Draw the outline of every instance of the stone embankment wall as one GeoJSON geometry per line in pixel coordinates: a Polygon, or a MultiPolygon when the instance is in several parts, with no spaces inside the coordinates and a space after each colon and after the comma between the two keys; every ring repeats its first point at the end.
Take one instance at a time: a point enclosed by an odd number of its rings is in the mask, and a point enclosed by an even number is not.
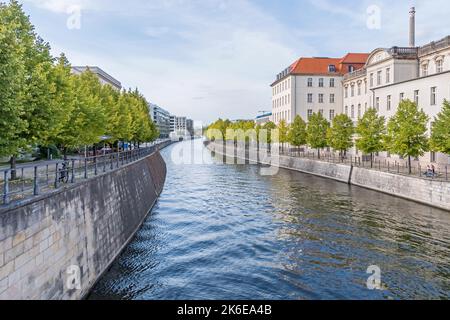
{"type": "MultiPolygon", "coordinates": [[[[162,191],[166,175],[166,165],[158,151],[150,156],[113,171],[22,203],[13,207],[0,208],[0,299],[79,299],[84,297],[132,238],[143,222],[162,191]]],[[[168,143],[159,147],[165,147],[168,143]]]]}
{"type": "Polygon", "coordinates": [[[207,147],[218,154],[222,154],[228,157],[235,157],[262,164],[269,164],[283,168],[341,181],[350,184],[399,197],[421,203],[446,210],[450,210],[450,182],[432,180],[409,176],[398,175],[364,168],[352,167],[348,165],[336,164],[314,160],[285,156],[278,156],[276,160],[271,161],[269,157],[263,154],[259,156],[254,153],[250,153],[238,148],[226,148],[220,143],[208,143],[207,147]]]}

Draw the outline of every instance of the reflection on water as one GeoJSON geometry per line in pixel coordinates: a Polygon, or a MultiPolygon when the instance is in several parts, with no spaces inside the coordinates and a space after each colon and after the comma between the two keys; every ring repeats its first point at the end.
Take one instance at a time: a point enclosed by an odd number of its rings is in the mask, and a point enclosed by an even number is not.
{"type": "MultiPolygon", "coordinates": [[[[162,152],[168,166],[168,175],[165,189],[158,203],[135,238],[93,290],[91,299],[420,299],[450,298],[450,213],[371,191],[304,174],[282,170],[275,176],[260,176],[258,165],[224,165],[219,162],[200,165],[175,165],[171,159],[172,146],[162,152]],[[372,265],[380,266],[384,291],[367,290],[367,268],[372,265]]],[[[197,153],[204,151],[201,141],[197,141],[195,147],[197,153]]]]}

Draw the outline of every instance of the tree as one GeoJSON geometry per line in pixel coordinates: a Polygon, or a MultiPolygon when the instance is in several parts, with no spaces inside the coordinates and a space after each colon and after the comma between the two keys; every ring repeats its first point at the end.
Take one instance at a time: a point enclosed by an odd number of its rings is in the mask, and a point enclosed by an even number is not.
{"type": "Polygon", "coordinates": [[[348,149],[350,149],[353,145],[354,125],[352,120],[345,114],[340,114],[335,117],[332,122],[332,126],[328,129],[327,136],[328,143],[331,148],[340,152],[340,156],[343,158],[348,149]]]}
{"type": "Polygon", "coordinates": [[[389,151],[390,151],[403,157],[408,157],[409,174],[412,174],[411,162],[411,158],[422,156],[429,150],[429,141],[427,135],[427,125],[429,118],[423,111],[419,109],[417,105],[409,100],[405,100],[400,103],[397,113],[390,120],[387,127],[387,138],[386,140],[389,151]]]}
{"type": "Polygon", "coordinates": [[[289,130],[289,126],[287,125],[285,119],[281,120],[278,126],[279,134],[279,143],[281,144],[282,148],[283,152],[284,150],[284,144],[290,141],[288,139],[289,130]]]}
{"type": "MultiPolygon", "coordinates": [[[[265,135],[266,141],[261,141],[264,142],[268,145],[268,148],[270,148],[270,145],[274,142],[273,139],[273,130],[277,129],[277,128],[276,124],[270,121],[266,123],[265,123],[262,129],[265,130],[266,136],[265,135]]],[[[275,142],[277,142],[276,140],[275,142]]]]}
{"type": "Polygon", "coordinates": [[[17,155],[23,143],[19,138],[20,133],[27,129],[27,124],[23,116],[25,112],[23,101],[26,73],[24,59],[24,47],[19,39],[19,34],[16,30],[21,25],[14,18],[14,13],[11,8],[11,5],[0,3],[0,104],[0,156],[6,156],[17,155]]]}
{"type": "Polygon", "coordinates": [[[291,124],[290,129],[288,135],[288,140],[290,144],[296,147],[299,147],[304,145],[307,144],[307,133],[306,129],[307,127],[306,123],[301,117],[297,115],[295,118],[293,123],[291,124]]]}
{"type": "Polygon", "coordinates": [[[257,149],[259,152],[260,144],[260,133],[262,129],[262,128],[261,124],[257,124],[255,127],[256,141],[257,145],[257,149]]]}
{"type": "Polygon", "coordinates": [[[384,117],[378,115],[376,108],[371,108],[366,112],[362,118],[358,120],[356,131],[357,136],[356,141],[356,147],[360,150],[366,154],[370,154],[371,158],[371,167],[373,167],[373,157],[374,153],[382,151],[384,148],[384,140],[386,133],[386,121],[384,117]]]}
{"type": "Polygon", "coordinates": [[[450,155],[450,102],[446,100],[444,102],[442,111],[438,114],[433,123],[432,128],[432,132],[430,142],[431,149],[436,152],[441,152],[450,155]]]}
{"type": "Polygon", "coordinates": [[[99,142],[106,133],[107,121],[106,113],[100,97],[101,84],[96,76],[88,69],[80,75],[72,75],[73,87],[73,96],[74,102],[73,109],[69,118],[69,125],[65,126],[55,140],[66,155],[68,148],[75,148],[88,145],[92,145],[99,142]]]}
{"type": "MultiPolygon", "coordinates": [[[[53,95],[55,91],[55,86],[53,80],[53,59],[50,54],[50,46],[37,36],[29,19],[25,14],[21,6],[17,1],[13,0],[10,4],[1,6],[1,38],[6,40],[5,47],[10,54],[6,53],[6,59],[10,59],[9,66],[14,66],[15,75],[16,79],[11,82],[15,89],[12,99],[15,106],[13,118],[18,119],[17,123],[13,120],[9,125],[17,124],[6,137],[10,141],[3,152],[10,152],[12,173],[10,178],[15,179],[15,160],[20,151],[28,148],[32,145],[47,142],[48,138],[54,133],[55,128],[59,126],[59,118],[62,114],[59,108],[54,102],[53,95]]],[[[11,97],[8,91],[12,86],[6,83],[6,98],[11,97]]],[[[10,118],[10,110],[6,110],[6,119],[10,118]]],[[[7,65],[9,61],[4,61],[7,65]]]]}
{"type": "Polygon", "coordinates": [[[319,160],[320,158],[320,150],[328,146],[327,135],[327,131],[330,126],[329,122],[325,119],[321,113],[313,113],[309,120],[307,127],[307,141],[309,146],[314,149],[317,149],[318,155],[319,160]]]}

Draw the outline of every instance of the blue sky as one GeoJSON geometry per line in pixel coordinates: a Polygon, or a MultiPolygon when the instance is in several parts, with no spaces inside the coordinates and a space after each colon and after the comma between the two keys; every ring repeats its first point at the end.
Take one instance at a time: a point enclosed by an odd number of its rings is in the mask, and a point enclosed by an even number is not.
{"type": "Polygon", "coordinates": [[[219,117],[235,119],[256,117],[258,111],[271,109],[271,91],[269,86],[277,74],[300,56],[319,56],[340,57],[349,52],[369,52],[378,47],[403,46],[408,45],[408,7],[417,6],[417,44],[423,44],[450,35],[450,25],[448,21],[450,6],[449,0],[381,1],[281,0],[107,0],[22,0],[26,12],[30,15],[38,33],[51,44],[55,55],[63,51],[74,65],[97,65],[118,79],[127,87],[139,87],[149,101],[160,105],[174,114],[187,116],[198,121],[209,122],[219,117]],[[373,5],[380,9],[380,28],[369,28],[366,23],[372,16],[366,11],[373,5]],[[67,28],[67,20],[75,17],[78,8],[80,13],[80,29],[67,28]]]}

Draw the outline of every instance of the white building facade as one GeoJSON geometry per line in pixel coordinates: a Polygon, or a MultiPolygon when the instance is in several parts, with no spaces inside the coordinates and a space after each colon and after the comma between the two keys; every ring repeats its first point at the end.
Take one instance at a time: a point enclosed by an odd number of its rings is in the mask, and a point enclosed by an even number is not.
{"type": "MultiPolygon", "coordinates": [[[[344,92],[344,112],[356,122],[364,113],[368,107],[373,107],[388,120],[397,113],[397,107],[402,100],[408,99],[416,103],[431,118],[428,126],[430,130],[433,120],[442,109],[444,100],[450,100],[450,35],[442,40],[428,44],[422,47],[395,47],[388,49],[376,49],[370,55],[364,68],[344,76],[343,84],[344,92]],[[363,89],[359,91],[360,84],[363,89]]],[[[445,165],[450,164],[449,156],[442,154],[428,153],[416,160],[424,164],[434,163],[445,165]]],[[[385,159],[400,160],[398,156],[384,152],[379,154],[378,158],[385,159]]],[[[352,150],[353,154],[358,154],[358,150],[352,150]]]]}
{"type": "Polygon", "coordinates": [[[277,76],[277,80],[271,85],[272,89],[272,119],[277,124],[283,120],[291,124],[297,115],[306,120],[314,113],[322,113],[325,118],[331,121],[335,115],[343,112],[342,81],[345,72],[359,69],[363,67],[367,58],[368,54],[349,54],[342,58],[301,58],[277,76]]]}
{"type": "MultiPolygon", "coordinates": [[[[276,80],[272,85],[272,98],[273,120],[277,125],[281,120],[291,123],[296,115],[300,115],[306,122],[312,113],[322,113],[327,120],[332,121],[335,115],[342,113],[346,114],[356,123],[369,108],[374,108],[388,120],[397,112],[398,104],[406,98],[414,102],[431,118],[428,125],[430,134],[433,120],[442,109],[444,100],[450,100],[450,36],[420,47],[415,46],[415,8],[410,10],[410,42],[408,47],[379,48],[374,50],[369,54],[348,54],[343,59],[320,58],[302,58],[278,75],[276,80]]],[[[450,165],[450,156],[442,154],[428,153],[422,157],[414,160],[425,165],[432,163],[439,165],[450,165]]],[[[400,157],[384,152],[377,155],[378,160],[399,161],[400,157]]],[[[354,148],[349,152],[353,155],[362,155],[354,148]]]]}

